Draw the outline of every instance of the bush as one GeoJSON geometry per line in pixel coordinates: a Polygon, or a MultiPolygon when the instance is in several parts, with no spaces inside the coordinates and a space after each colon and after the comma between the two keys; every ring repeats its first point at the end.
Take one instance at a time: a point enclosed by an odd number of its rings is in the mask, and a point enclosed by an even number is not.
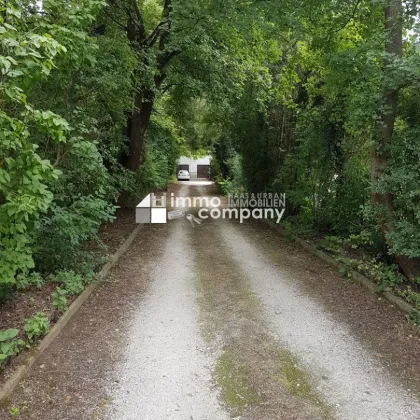
{"type": "Polygon", "coordinates": [[[103,164],[102,159],[95,145],[83,140],[75,139],[61,167],[63,175],[50,185],[54,195],[54,200],[47,213],[42,216],[33,235],[33,240],[36,245],[34,249],[34,259],[39,270],[50,273],[58,269],[73,269],[81,264],[85,253],[80,250],[81,242],[95,238],[101,224],[114,218],[115,208],[112,204],[114,189],[110,185],[109,177],[103,164]]]}
{"type": "Polygon", "coordinates": [[[34,286],[40,289],[44,283],[44,280],[40,274],[35,272],[31,272],[31,273],[26,275],[22,274],[18,275],[16,279],[16,286],[18,290],[24,290],[34,286]]]}
{"type": "Polygon", "coordinates": [[[5,331],[0,331],[0,365],[2,368],[10,357],[18,353],[25,344],[26,343],[22,340],[15,339],[19,332],[18,330],[14,329],[9,329],[5,331]]]}
{"type": "Polygon", "coordinates": [[[52,276],[53,281],[61,284],[69,295],[76,295],[80,293],[84,290],[84,286],[83,281],[81,275],[76,274],[72,271],[62,271],[52,276]]]}
{"type": "Polygon", "coordinates": [[[53,307],[58,310],[59,313],[63,313],[67,308],[67,290],[57,287],[55,292],[52,294],[53,300],[53,307]]]}
{"type": "Polygon", "coordinates": [[[222,194],[226,195],[229,194],[237,194],[245,191],[245,187],[246,183],[243,172],[242,163],[241,157],[236,154],[228,159],[226,163],[228,170],[228,178],[220,183],[222,194]]]}
{"type": "Polygon", "coordinates": [[[26,335],[29,342],[32,343],[35,339],[44,335],[48,332],[49,328],[49,321],[43,312],[39,312],[31,318],[25,320],[24,330],[26,335]]]}

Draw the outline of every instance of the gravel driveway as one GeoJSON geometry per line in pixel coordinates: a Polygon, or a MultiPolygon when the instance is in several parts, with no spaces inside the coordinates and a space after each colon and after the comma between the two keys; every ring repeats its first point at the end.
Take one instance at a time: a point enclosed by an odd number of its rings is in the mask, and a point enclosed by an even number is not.
{"type": "MultiPolygon", "coordinates": [[[[0,409],[0,418],[8,419],[9,407],[19,407],[21,419],[180,420],[269,419],[420,420],[420,367],[418,361],[420,350],[420,336],[417,329],[405,322],[403,315],[390,305],[361,287],[347,281],[303,251],[290,245],[275,232],[258,223],[207,220],[193,228],[188,220],[180,219],[161,226],[152,225],[145,227],[110,275],[108,281],[81,309],[46,352],[39,358],[28,378],[19,385],[8,407],[0,409]]],[[[175,193],[187,196],[213,196],[216,192],[213,185],[181,183],[173,187],[175,193]]]]}

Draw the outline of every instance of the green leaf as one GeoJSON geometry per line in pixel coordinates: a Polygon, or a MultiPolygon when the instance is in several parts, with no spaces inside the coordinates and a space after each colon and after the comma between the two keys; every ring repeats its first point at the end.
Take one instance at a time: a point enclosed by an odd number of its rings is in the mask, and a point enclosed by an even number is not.
{"type": "Polygon", "coordinates": [[[7,329],[9,330],[1,331],[0,332],[0,342],[4,342],[5,341],[10,340],[17,336],[19,332],[17,329],[7,329]]]}

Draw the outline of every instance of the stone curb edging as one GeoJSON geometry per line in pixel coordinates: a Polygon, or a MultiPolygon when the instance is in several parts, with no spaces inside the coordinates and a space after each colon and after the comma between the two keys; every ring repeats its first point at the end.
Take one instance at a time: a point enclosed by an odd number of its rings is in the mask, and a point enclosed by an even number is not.
{"type": "Polygon", "coordinates": [[[4,403],[10,396],[21,380],[26,376],[37,359],[49,346],[57,337],[73,316],[87,300],[98,286],[102,284],[104,280],[109,273],[110,269],[114,266],[121,256],[129,247],[143,226],[139,224],[117,251],[104,266],[98,274],[93,282],[74,300],[70,306],[54,325],[46,336],[40,342],[33,353],[25,360],[23,365],[19,366],[9,379],[0,387],[0,403],[4,403]]]}
{"type": "MultiPolygon", "coordinates": [[[[294,242],[298,243],[301,247],[325,262],[329,265],[337,269],[348,269],[345,265],[336,260],[319,249],[313,244],[300,238],[295,238],[294,242]]],[[[420,315],[420,312],[418,311],[408,303],[393,293],[388,291],[380,292],[380,296],[382,296],[392,304],[399,308],[403,312],[407,315],[414,312],[420,315]]],[[[351,274],[351,279],[362,285],[373,293],[377,294],[377,284],[362,274],[352,269],[351,274]]],[[[281,227],[268,220],[263,220],[267,225],[279,232],[282,236],[286,237],[284,228],[281,227]]]]}

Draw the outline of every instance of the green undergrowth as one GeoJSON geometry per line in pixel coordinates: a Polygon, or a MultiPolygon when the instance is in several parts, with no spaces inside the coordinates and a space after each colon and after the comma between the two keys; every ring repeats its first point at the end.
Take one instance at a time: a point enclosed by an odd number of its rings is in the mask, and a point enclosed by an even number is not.
{"type": "Polygon", "coordinates": [[[316,242],[317,246],[331,255],[344,266],[340,269],[340,274],[344,277],[351,278],[353,270],[364,275],[374,282],[377,286],[376,292],[380,293],[387,291],[392,292],[413,306],[413,314],[407,317],[410,321],[420,324],[420,317],[415,315],[416,311],[420,311],[420,278],[415,278],[409,279],[400,272],[396,264],[391,264],[380,257],[372,254],[371,250],[374,243],[371,235],[365,231],[358,235],[352,235],[344,239],[337,236],[326,236],[316,242]]]}
{"type": "MultiPolygon", "coordinates": [[[[46,276],[33,272],[25,276],[22,275],[17,278],[17,290],[28,293],[28,299],[29,305],[35,299],[31,294],[31,289],[35,292],[51,284],[56,286],[51,298],[52,302],[51,307],[51,312],[56,311],[58,317],[68,308],[68,301],[81,293],[85,288],[94,279],[94,272],[92,267],[88,266],[82,266],[79,273],[72,271],[62,271],[46,276]]],[[[10,328],[6,330],[0,331],[0,370],[5,369],[11,358],[19,354],[22,350],[31,348],[43,337],[47,334],[50,328],[50,319],[44,312],[37,312],[31,317],[23,321],[21,328],[10,328]]]]}
{"type": "MultiPolygon", "coordinates": [[[[409,321],[420,325],[420,277],[409,279],[401,273],[397,265],[390,262],[392,257],[385,258],[381,251],[377,236],[366,230],[362,230],[359,234],[354,234],[344,237],[333,235],[315,235],[313,231],[304,225],[299,227],[294,223],[287,220],[281,222],[282,233],[288,240],[293,241],[298,238],[311,240],[317,247],[331,256],[343,265],[339,270],[340,275],[351,280],[353,271],[363,274],[377,285],[376,290],[379,294],[387,291],[393,293],[413,306],[413,311],[406,316],[409,321]]],[[[270,221],[270,225],[277,226],[274,221],[270,221]]]]}

